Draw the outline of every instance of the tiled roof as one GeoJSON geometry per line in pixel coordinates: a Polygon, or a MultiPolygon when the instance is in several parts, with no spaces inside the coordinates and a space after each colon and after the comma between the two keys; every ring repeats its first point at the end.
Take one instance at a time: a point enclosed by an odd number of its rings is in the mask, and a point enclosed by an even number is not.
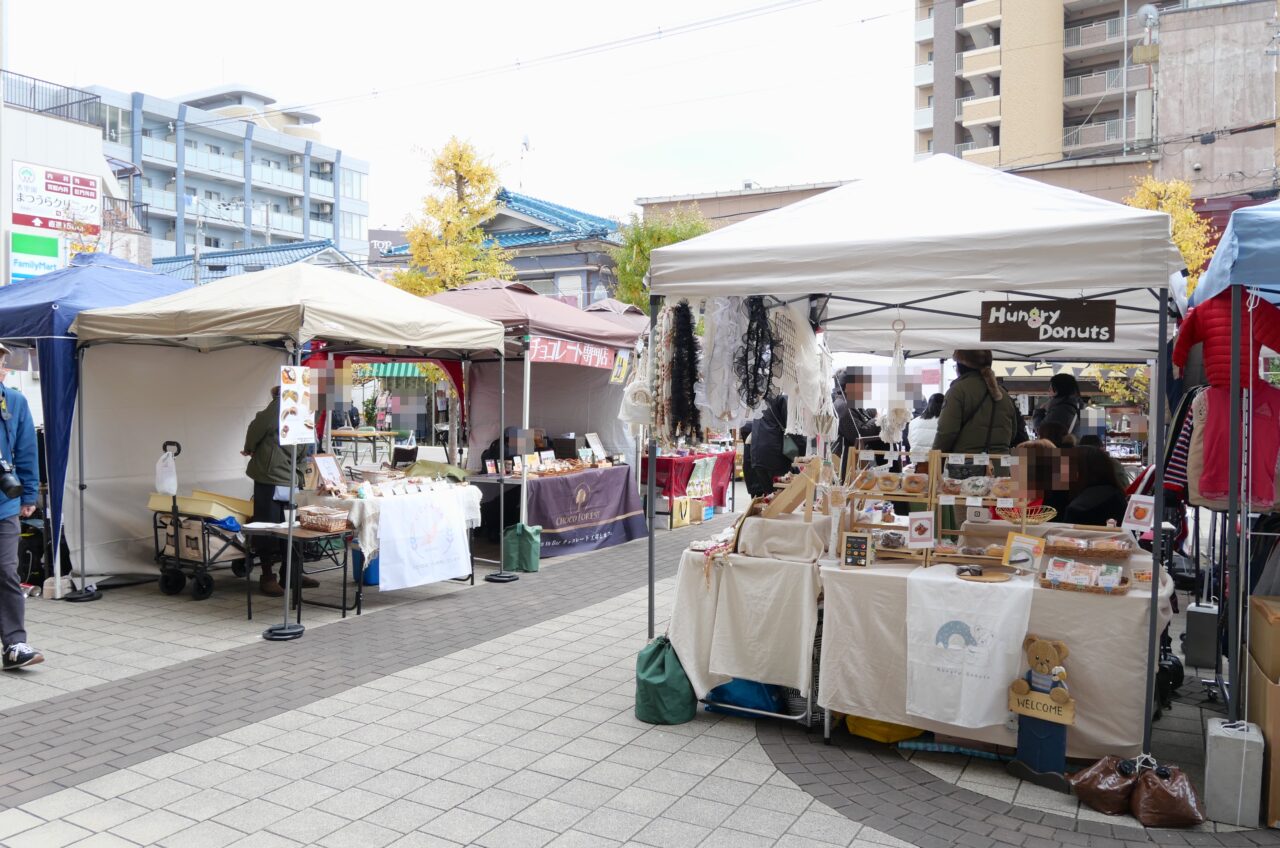
{"type": "MultiPolygon", "coordinates": [[[[200,253],[201,281],[206,282],[243,273],[250,269],[257,270],[279,267],[310,260],[325,252],[336,254],[330,264],[344,270],[353,270],[368,274],[366,270],[335,246],[332,240],[319,240],[226,250],[205,250],[200,253]]],[[[194,255],[155,258],[152,264],[156,271],[184,280],[193,280],[194,255]]]]}
{"type": "MultiPolygon", "coordinates": [[[[519,193],[503,188],[496,195],[500,208],[546,223],[547,229],[532,227],[522,230],[500,232],[491,235],[491,242],[507,249],[574,242],[586,239],[597,239],[618,242],[618,222],[519,193]]],[[[389,257],[409,255],[409,246],[405,244],[392,247],[381,255],[389,257]]]]}

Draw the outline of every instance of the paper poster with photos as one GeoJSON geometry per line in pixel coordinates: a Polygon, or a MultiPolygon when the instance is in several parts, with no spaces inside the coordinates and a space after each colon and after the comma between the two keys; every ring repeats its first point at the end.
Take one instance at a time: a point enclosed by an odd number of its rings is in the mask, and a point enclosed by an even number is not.
{"type": "Polygon", "coordinates": [[[279,445],[315,444],[315,418],[312,408],[312,377],[310,368],[290,365],[281,367],[279,380],[280,390],[279,417],[279,445]]]}

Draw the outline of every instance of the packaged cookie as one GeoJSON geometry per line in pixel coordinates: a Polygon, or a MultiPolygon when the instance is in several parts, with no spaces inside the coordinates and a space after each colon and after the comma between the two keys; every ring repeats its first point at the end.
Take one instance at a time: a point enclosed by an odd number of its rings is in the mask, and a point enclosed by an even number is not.
{"type": "Polygon", "coordinates": [[[969,497],[986,497],[991,494],[993,481],[991,477],[983,476],[969,477],[961,481],[960,494],[969,497]]]}
{"type": "Polygon", "coordinates": [[[1091,587],[1097,585],[1099,567],[1074,561],[1069,568],[1066,582],[1076,586],[1085,587],[1091,587]]]}
{"type": "Polygon", "coordinates": [[[1045,576],[1052,584],[1056,585],[1066,581],[1072,561],[1066,559],[1055,557],[1050,559],[1046,568],[1045,576]]]}

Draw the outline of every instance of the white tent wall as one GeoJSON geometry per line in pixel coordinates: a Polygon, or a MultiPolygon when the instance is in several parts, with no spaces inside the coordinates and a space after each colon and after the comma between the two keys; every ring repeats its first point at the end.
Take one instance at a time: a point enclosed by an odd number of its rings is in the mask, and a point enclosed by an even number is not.
{"type": "MultiPolygon", "coordinates": [[[[590,432],[597,432],[606,451],[632,457],[636,447],[628,426],[617,419],[624,386],[610,383],[611,370],[550,363],[533,363],[531,369],[530,426],[544,430],[549,438],[572,432],[580,435],[590,432]]],[[[471,365],[469,390],[470,394],[468,470],[475,471],[483,467],[481,455],[500,434],[498,362],[478,362],[471,365]]],[[[520,427],[523,393],[523,361],[511,360],[506,363],[506,421],[508,427],[520,427]]]]}
{"type": "MultiPolygon", "coordinates": [[[[248,499],[253,488],[244,471],[248,460],[240,454],[247,424],[269,401],[269,388],[278,381],[278,367],[286,362],[283,351],[259,347],[242,347],[206,354],[170,347],[113,344],[87,348],[83,364],[87,546],[85,572],[91,575],[153,571],[152,515],[146,504],[154,489],[154,467],[165,440],[179,441],[183,450],[177,462],[180,495],[197,488],[248,499]]],[[[65,497],[68,542],[79,574],[80,526],[76,435],[74,430],[65,497]]]]}

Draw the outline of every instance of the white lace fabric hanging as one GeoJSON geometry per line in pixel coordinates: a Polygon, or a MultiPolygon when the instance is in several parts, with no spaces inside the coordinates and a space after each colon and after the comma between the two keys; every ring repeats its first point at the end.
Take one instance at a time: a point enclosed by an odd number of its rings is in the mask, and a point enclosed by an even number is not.
{"type": "Polygon", "coordinates": [[[747,329],[747,316],[740,297],[709,298],[705,304],[703,346],[697,389],[697,403],[702,410],[705,425],[717,430],[741,427],[751,416],[753,411],[747,408],[741,399],[734,370],[734,357],[747,329]]]}
{"type": "Polygon", "coordinates": [[[876,420],[880,427],[880,438],[889,445],[900,445],[904,440],[905,431],[912,418],[912,409],[906,391],[906,373],[905,358],[902,346],[902,334],[906,327],[905,322],[899,319],[894,321],[892,328],[895,332],[895,343],[890,367],[889,398],[884,411],[879,414],[876,420]]]}

